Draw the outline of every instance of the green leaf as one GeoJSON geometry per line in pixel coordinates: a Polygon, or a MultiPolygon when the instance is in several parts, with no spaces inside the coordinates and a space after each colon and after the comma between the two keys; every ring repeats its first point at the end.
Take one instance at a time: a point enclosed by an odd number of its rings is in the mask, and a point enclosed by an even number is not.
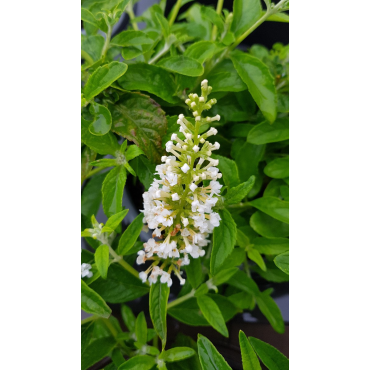
{"type": "Polygon", "coordinates": [[[169,37],[170,33],[170,27],[168,22],[166,18],[160,13],[155,13],[155,15],[160,25],[164,38],[166,39],[169,37]]]}
{"type": "Polygon", "coordinates": [[[276,331],[281,334],[285,332],[285,327],[281,312],[279,308],[275,302],[270,296],[267,290],[255,297],[258,307],[274,329],[276,331]]]}
{"type": "Polygon", "coordinates": [[[234,124],[231,128],[229,134],[231,137],[246,138],[253,127],[255,127],[255,125],[249,124],[234,124]]]}
{"type": "Polygon", "coordinates": [[[228,330],[222,315],[216,303],[208,296],[204,295],[197,296],[197,302],[200,309],[202,313],[211,326],[220,333],[226,337],[230,336],[229,335],[228,330]]]}
{"type": "Polygon", "coordinates": [[[125,217],[127,214],[129,210],[127,209],[125,209],[120,212],[110,217],[107,221],[104,227],[103,227],[102,231],[105,232],[104,230],[105,228],[109,229],[108,228],[113,231],[116,229],[125,217]]]}
{"type": "Polygon", "coordinates": [[[104,158],[97,160],[90,163],[92,166],[101,167],[112,167],[117,165],[117,163],[116,159],[111,159],[104,158]]]}
{"type": "Polygon", "coordinates": [[[83,189],[81,199],[81,214],[89,218],[94,214],[98,212],[101,202],[102,197],[101,190],[102,184],[107,173],[100,173],[93,177],[88,181],[86,185],[83,189]]]}
{"type": "Polygon", "coordinates": [[[285,157],[283,158],[279,158],[275,159],[268,163],[264,169],[264,173],[268,176],[272,178],[282,179],[288,177],[289,175],[289,157],[285,157]]]}
{"type": "Polygon", "coordinates": [[[87,101],[91,100],[95,96],[97,95],[108,87],[116,80],[120,77],[126,72],[128,67],[127,64],[115,61],[110,63],[103,66],[98,67],[94,72],[89,78],[84,88],[84,94],[87,101]]]}
{"type": "Polygon", "coordinates": [[[171,72],[174,72],[182,75],[191,76],[195,77],[203,75],[204,71],[203,65],[195,59],[189,57],[183,56],[172,56],[160,60],[157,65],[171,72]]]}
{"type": "Polygon", "coordinates": [[[117,370],[150,370],[154,365],[155,367],[155,360],[153,357],[146,355],[139,355],[131,358],[120,366],[117,370]]]}
{"type": "Polygon", "coordinates": [[[289,224],[289,202],[284,201],[279,198],[270,196],[266,196],[250,201],[251,205],[261,211],[278,220],[283,222],[289,224]]]}
{"type": "Polygon", "coordinates": [[[125,47],[130,46],[134,46],[146,44],[152,44],[154,40],[147,36],[144,32],[140,31],[131,30],[127,30],[121,32],[117,35],[110,41],[110,45],[117,46],[125,47]]]}
{"type": "Polygon", "coordinates": [[[233,267],[240,266],[245,259],[246,257],[246,252],[241,248],[234,248],[230,255],[227,258],[222,266],[222,270],[221,271],[229,269],[233,267]]]}
{"type": "Polygon", "coordinates": [[[106,318],[108,318],[112,312],[102,297],[92,289],[87,286],[85,282],[81,280],[81,307],[85,312],[100,316],[106,318]]]}
{"type": "Polygon", "coordinates": [[[121,314],[123,321],[127,328],[130,332],[134,332],[135,328],[135,322],[136,320],[134,315],[131,309],[127,305],[123,304],[121,306],[121,314]]]}
{"type": "Polygon", "coordinates": [[[140,280],[127,271],[118,264],[113,264],[109,267],[107,280],[99,279],[93,282],[90,286],[93,289],[104,298],[107,302],[114,303],[122,303],[130,301],[140,297],[148,293],[150,288],[140,280]]]}
{"type": "Polygon", "coordinates": [[[107,32],[107,27],[104,21],[100,21],[96,19],[94,15],[87,9],[83,8],[81,8],[81,20],[91,25],[96,28],[100,28],[102,31],[107,32]]]}
{"type": "Polygon", "coordinates": [[[122,210],[122,201],[124,188],[126,181],[127,176],[125,167],[122,165],[114,168],[109,172],[104,181],[102,187],[102,200],[103,208],[105,213],[108,217],[117,213],[122,210]]]}
{"type": "MultiPolygon", "coordinates": [[[[211,41],[201,41],[194,43],[189,46],[184,53],[184,56],[186,56],[196,60],[201,63],[203,63],[207,60],[213,57],[215,54],[224,49],[224,47],[215,43],[211,41]]],[[[211,85],[213,89],[212,88],[213,93],[215,91],[214,87],[213,82],[209,84],[211,85]]]]}
{"type": "Polygon", "coordinates": [[[255,176],[252,175],[248,180],[235,187],[230,188],[227,193],[224,200],[224,205],[226,206],[231,204],[235,204],[241,202],[248,194],[253,187],[255,182],[255,176]]]}
{"type": "Polygon", "coordinates": [[[260,18],[262,11],[260,0],[234,0],[233,9],[233,13],[234,17],[231,26],[231,31],[234,32],[236,37],[238,37],[246,31],[260,18]]]}
{"type": "Polygon", "coordinates": [[[222,32],[224,29],[224,23],[221,17],[213,8],[202,6],[201,9],[201,14],[213,24],[217,27],[219,32],[222,32]]]}
{"type": "Polygon", "coordinates": [[[282,271],[277,267],[273,261],[265,261],[267,270],[265,271],[261,270],[258,266],[252,266],[253,271],[257,273],[264,279],[271,282],[277,282],[277,283],[290,281],[289,280],[289,276],[282,271]]]}
{"type": "Polygon", "coordinates": [[[109,107],[113,120],[112,130],[118,134],[133,142],[141,149],[142,149],[150,161],[158,163],[164,151],[161,146],[162,138],[165,135],[167,127],[167,121],[164,113],[157,103],[152,100],[148,96],[137,93],[122,93],[117,102],[110,102],[109,107]]]}
{"type": "Polygon", "coordinates": [[[286,95],[278,92],[277,99],[277,111],[283,113],[288,113],[289,111],[289,95],[286,95]]]}
{"type": "Polygon", "coordinates": [[[107,357],[114,347],[115,347],[116,343],[115,339],[111,337],[105,337],[103,338],[98,338],[91,342],[81,354],[81,370],[85,370],[104,358],[107,357]]]}
{"type": "Polygon", "coordinates": [[[101,136],[107,134],[109,131],[111,127],[112,123],[112,119],[110,111],[105,107],[99,104],[95,103],[90,105],[90,112],[95,116],[95,120],[90,124],[89,129],[90,133],[97,136],[101,136]]]}
{"type": "Polygon", "coordinates": [[[238,268],[237,267],[227,268],[225,269],[223,264],[223,266],[222,270],[215,275],[212,279],[212,283],[217,286],[222,284],[228,281],[238,270],[238,268]]]}
{"type": "Polygon", "coordinates": [[[289,370],[289,361],[282,353],[272,346],[258,339],[253,337],[249,337],[250,342],[252,345],[255,351],[265,365],[269,370],[289,370]]]}
{"type": "Polygon", "coordinates": [[[272,179],[268,184],[263,194],[263,196],[268,196],[279,197],[281,196],[280,187],[283,185],[285,185],[285,182],[281,179],[272,179]]]}
{"type": "Polygon", "coordinates": [[[259,361],[257,356],[247,338],[244,332],[240,330],[239,333],[239,340],[242,357],[243,366],[243,370],[261,370],[260,362],[259,361]]]}
{"type": "Polygon", "coordinates": [[[183,360],[192,356],[196,354],[196,353],[192,348],[186,347],[177,347],[162,352],[159,356],[159,359],[161,359],[166,362],[174,362],[183,360]]]}
{"type": "Polygon", "coordinates": [[[125,154],[126,160],[129,161],[130,161],[140,155],[145,153],[140,149],[140,148],[135,145],[130,145],[125,154]]]}
{"type": "Polygon", "coordinates": [[[119,244],[117,248],[116,253],[119,255],[126,255],[130,254],[130,250],[134,245],[137,239],[138,238],[143,227],[143,220],[144,214],[140,213],[132,222],[125,231],[122,235],[119,241],[119,244]]]}
{"type": "Polygon", "coordinates": [[[115,155],[116,151],[120,149],[116,138],[113,133],[109,132],[105,135],[101,136],[97,136],[90,133],[89,127],[92,122],[85,119],[81,117],[81,138],[82,142],[94,151],[100,154],[104,155],[108,154],[115,155]]]}
{"type": "MultiPolygon", "coordinates": [[[[120,348],[115,348],[112,352],[111,356],[113,363],[115,366],[119,366],[126,361],[123,356],[123,355],[120,348]]],[[[107,368],[103,369],[106,370],[106,369],[107,368]]]]}
{"type": "Polygon", "coordinates": [[[150,316],[152,320],[154,328],[161,339],[162,343],[162,352],[164,349],[166,344],[167,334],[166,316],[167,308],[167,304],[170,290],[167,284],[163,284],[159,282],[151,285],[149,297],[149,306],[150,316]]]}
{"type": "Polygon", "coordinates": [[[198,333],[198,342],[197,340],[198,348],[198,354],[200,359],[201,365],[203,370],[232,370],[225,360],[210,341],[205,337],[198,333]]]}
{"type": "Polygon", "coordinates": [[[265,237],[275,238],[278,237],[287,237],[289,234],[289,227],[287,224],[277,220],[260,211],[257,211],[251,216],[250,221],[250,226],[259,234],[265,237]]]}
{"type": "Polygon", "coordinates": [[[104,44],[105,40],[103,36],[99,35],[92,35],[94,36],[83,37],[81,40],[81,49],[87,53],[92,59],[95,63],[96,62],[101,58],[102,51],[104,44]]]}
{"type": "Polygon", "coordinates": [[[230,213],[225,209],[219,211],[220,216],[221,218],[220,225],[214,229],[213,240],[213,247],[212,249],[210,267],[211,275],[215,275],[219,270],[225,260],[232,251],[234,247],[236,239],[236,225],[230,213]]]}
{"type": "Polygon", "coordinates": [[[289,118],[280,118],[275,121],[273,125],[272,125],[266,121],[259,124],[253,127],[251,131],[249,132],[247,141],[253,144],[259,145],[268,143],[277,142],[283,141],[289,139],[289,118]]]}
{"type": "Polygon", "coordinates": [[[153,182],[155,169],[155,164],[151,163],[147,158],[143,156],[140,156],[136,158],[130,163],[134,169],[140,181],[144,186],[146,191],[147,191],[153,182]]]}
{"type": "Polygon", "coordinates": [[[242,248],[244,249],[250,244],[250,240],[249,239],[245,234],[243,231],[238,228],[237,230],[236,243],[238,245],[242,248]]]}
{"type": "Polygon", "coordinates": [[[175,104],[179,102],[179,99],[173,96],[176,90],[176,86],[171,76],[167,71],[160,67],[139,62],[131,65],[126,74],[118,80],[119,85],[124,89],[129,90],[135,90],[146,91],[155,95],[169,103],[175,104]]]}
{"type": "Polygon", "coordinates": [[[255,262],[263,271],[266,271],[266,266],[264,261],[258,250],[255,249],[250,247],[250,248],[247,249],[247,252],[248,258],[255,262]]]}
{"type": "Polygon", "coordinates": [[[193,289],[195,289],[202,283],[203,279],[202,266],[200,258],[193,259],[195,258],[190,257],[191,261],[189,265],[185,266],[186,276],[193,289]]]}
{"type": "Polygon", "coordinates": [[[287,251],[275,257],[274,261],[277,267],[288,275],[289,275],[289,251],[287,251]]]}
{"type": "MultiPolygon", "coordinates": [[[[289,15],[285,13],[276,13],[278,14],[273,14],[269,16],[266,20],[268,21],[281,22],[288,23],[289,21],[289,15]]],[[[263,13],[265,13],[264,11],[263,13]]]]}
{"type": "Polygon", "coordinates": [[[260,294],[259,288],[252,278],[248,277],[245,273],[239,270],[232,277],[228,282],[231,285],[245,292],[253,295],[256,296],[260,294]]]}
{"type": "Polygon", "coordinates": [[[229,91],[237,92],[245,90],[248,88],[247,86],[240,77],[235,68],[231,60],[225,59],[219,63],[213,68],[208,76],[209,84],[212,88],[212,92],[229,91]]]}
{"type": "Polygon", "coordinates": [[[240,182],[239,178],[238,169],[236,164],[235,161],[225,157],[217,155],[212,155],[212,158],[219,160],[218,168],[222,174],[222,177],[224,182],[226,186],[233,187],[237,186],[240,182]]]}
{"type": "Polygon", "coordinates": [[[96,265],[99,272],[102,278],[105,279],[107,278],[107,274],[109,265],[109,249],[108,245],[100,245],[97,249],[94,256],[96,265]]]}
{"type": "Polygon", "coordinates": [[[241,78],[248,87],[249,91],[263,114],[270,123],[275,122],[277,111],[277,95],[273,77],[272,76],[268,67],[261,61],[257,58],[245,53],[238,52],[234,52],[231,57],[236,70],[241,78]]]}
{"type": "Polygon", "coordinates": [[[283,253],[288,250],[289,250],[289,239],[285,238],[272,238],[258,237],[253,240],[254,248],[260,252],[261,253],[271,255],[277,255],[283,253]]]}
{"type": "Polygon", "coordinates": [[[136,320],[135,325],[135,332],[137,340],[137,342],[141,345],[142,345],[146,344],[147,340],[147,325],[145,317],[144,312],[140,312],[136,320]]]}

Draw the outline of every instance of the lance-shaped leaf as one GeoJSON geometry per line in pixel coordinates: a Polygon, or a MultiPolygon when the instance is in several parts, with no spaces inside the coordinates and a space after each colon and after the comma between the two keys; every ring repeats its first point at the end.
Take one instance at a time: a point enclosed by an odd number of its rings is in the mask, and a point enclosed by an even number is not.
{"type": "Polygon", "coordinates": [[[130,30],[126,30],[121,32],[117,35],[111,40],[110,44],[114,46],[119,46],[123,47],[130,46],[134,46],[146,44],[152,44],[153,42],[154,41],[143,32],[141,31],[130,30]]]}
{"type": "Polygon", "coordinates": [[[254,200],[249,203],[256,208],[274,218],[285,223],[289,224],[289,202],[284,201],[279,198],[270,196],[265,196],[254,200]]]}
{"type": "Polygon", "coordinates": [[[253,229],[255,231],[259,234],[265,237],[271,238],[282,237],[287,237],[289,234],[289,228],[288,224],[282,222],[277,220],[262,212],[258,211],[251,216],[250,221],[250,225],[253,229]]]}
{"type": "Polygon", "coordinates": [[[275,257],[274,261],[277,267],[284,272],[289,275],[289,250],[288,252],[282,253],[275,257]]]}
{"type": "Polygon", "coordinates": [[[285,178],[289,176],[289,157],[285,157],[283,158],[278,158],[268,163],[264,169],[264,171],[266,175],[272,178],[280,179],[285,178]]]}
{"type": "Polygon", "coordinates": [[[205,337],[199,334],[198,335],[198,342],[197,340],[198,348],[198,353],[201,364],[203,370],[232,370],[223,357],[217,350],[211,342],[205,337]]]}
{"type": "Polygon", "coordinates": [[[108,245],[100,245],[97,249],[94,256],[95,258],[95,262],[98,270],[102,278],[105,279],[107,278],[107,274],[109,265],[109,249],[108,245]]]}
{"type": "Polygon", "coordinates": [[[85,370],[89,368],[96,363],[101,360],[105,357],[109,355],[109,354],[116,345],[116,340],[112,337],[105,337],[96,339],[89,344],[81,353],[81,370],[85,370]]]}
{"type": "Polygon", "coordinates": [[[127,214],[129,210],[127,209],[125,209],[120,212],[110,217],[107,221],[102,230],[102,232],[113,232],[118,226],[122,221],[127,214]]]}
{"type": "Polygon", "coordinates": [[[171,56],[173,57],[168,57],[160,60],[157,65],[169,71],[177,73],[183,75],[195,77],[200,76],[204,73],[204,69],[202,64],[196,60],[192,58],[184,56],[171,56]]]}
{"type": "Polygon", "coordinates": [[[285,238],[272,238],[258,237],[253,240],[254,248],[258,250],[260,253],[272,255],[277,255],[285,252],[289,250],[289,239],[285,238]]]}
{"type": "Polygon", "coordinates": [[[145,317],[144,312],[140,312],[137,318],[136,317],[135,328],[135,336],[136,334],[137,341],[140,345],[144,345],[147,341],[147,325],[145,317]]]}
{"type": "Polygon", "coordinates": [[[257,356],[243,331],[239,330],[239,340],[242,357],[243,366],[243,370],[261,370],[260,362],[259,361],[257,356]]]}
{"type": "Polygon", "coordinates": [[[147,355],[140,355],[131,358],[127,361],[121,365],[119,366],[118,370],[150,370],[155,364],[155,358],[147,355]]]}
{"type": "Polygon", "coordinates": [[[108,87],[115,81],[119,78],[126,72],[128,67],[127,64],[115,61],[97,68],[89,78],[84,88],[84,94],[87,101],[91,100],[95,96],[97,95],[108,87]]]}
{"type": "Polygon", "coordinates": [[[272,125],[266,121],[259,124],[255,126],[249,131],[247,141],[253,144],[259,145],[263,144],[283,141],[289,139],[289,118],[280,118],[275,121],[272,125]]]}
{"type": "Polygon", "coordinates": [[[233,4],[233,13],[234,15],[231,27],[231,31],[234,32],[236,37],[240,36],[242,34],[254,24],[258,20],[261,15],[262,11],[261,4],[260,0],[235,0],[233,4]]]}
{"type": "Polygon", "coordinates": [[[140,148],[135,145],[130,145],[126,152],[125,151],[125,156],[127,161],[130,161],[140,155],[145,153],[140,149],[140,148]]]}
{"type": "Polygon", "coordinates": [[[130,254],[131,249],[134,245],[136,241],[139,236],[143,226],[143,217],[144,217],[143,213],[142,213],[138,215],[128,227],[122,235],[120,239],[119,244],[116,251],[118,255],[125,255],[130,254]]]}
{"type": "Polygon", "coordinates": [[[88,286],[87,286],[85,282],[81,280],[81,307],[85,312],[100,316],[106,318],[110,317],[111,310],[101,296],[88,286]]]}
{"type": "Polygon", "coordinates": [[[255,182],[255,176],[252,175],[247,181],[235,187],[230,188],[227,193],[224,200],[224,205],[227,206],[225,205],[235,204],[241,202],[248,194],[253,187],[255,182]]]}
{"type": "MultiPolygon", "coordinates": [[[[215,43],[211,41],[201,41],[194,43],[189,46],[184,53],[184,56],[186,56],[194,59],[201,63],[203,63],[208,59],[212,57],[218,52],[225,48],[223,46],[215,43]]],[[[212,81],[212,89],[214,84],[213,80],[209,80],[212,81]]]]}
{"type": "Polygon", "coordinates": [[[223,178],[222,176],[224,182],[226,186],[233,187],[237,186],[240,182],[237,165],[236,165],[235,161],[225,157],[217,155],[216,155],[211,156],[215,159],[219,160],[218,168],[222,174],[223,178]]]}
{"type": "Polygon", "coordinates": [[[186,347],[177,347],[162,352],[159,356],[159,360],[160,358],[166,362],[174,362],[183,360],[192,356],[196,354],[196,353],[192,348],[186,347]]]}

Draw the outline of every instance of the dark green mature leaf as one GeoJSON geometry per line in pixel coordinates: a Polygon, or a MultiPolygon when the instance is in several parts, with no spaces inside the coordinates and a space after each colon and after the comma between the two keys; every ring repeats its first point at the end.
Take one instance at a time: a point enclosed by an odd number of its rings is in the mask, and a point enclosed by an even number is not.
{"type": "Polygon", "coordinates": [[[90,105],[90,111],[95,117],[94,121],[90,124],[89,129],[90,133],[97,136],[101,136],[107,134],[110,130],[112,123],[112,118],[110,112],[105,106],[95,103],[90,105]]]}
{"type": "Polygon", "coordinates": [[[144,345],[147,341],[147,326],[145,317],[144,312],[140,312],[138,316],[137,317],[135,324],[135,332],[137,340],[137,341],[140,345],[144,345]]]}
{"type": "Polygon", "coordinates": [[[144,185],[145,189],[147,191],[153,182],[155,169],[155,164],[151,163],[147,158],[143,156],[140,156],[136,158],[130,163],[139,178],[140,182],[144,185]]]}
{"type": "Polygon", "coordinates": [[[250,220],[250,226],[259,234],[265,237],[269,237],[273,238],[280,237],[287,237],[289,234],[289,227],[287,224],[277,220],[260,211],[256,211],[251,217],[250,220]]]}
{"type": "Polygon", "coordinates": [[[225,157],[217,155],[213,155],[212,158],[220,160],[219,161],[218,167],[223,177],[222,177],[226,186],[233,187],[237,186],[240,182],[237,165],[236,165],[235,161],[225,157]]]}
{"type": "Polygon", "coordinates": [[[285,327],[281,312],[279,308],[275,302],[270,296],[267,290],[255,297],[258,306],[261,311],[274,329],[276,331],[281,334],[285,332],[285,327]]]}
{"type": "Polygon", "coordinates": [[[234,247],[236,239],[236,225],[230,213],[225,209],[219,211],[220,216],[221,218],[220,225],[214,229],[213,240],[213,245],[211,257],[210,267],[211,275],[215,275],[219,270],[225,260],[232,251],[234,247]]]}
{"type": "Polygon", "coordinates": [[[91,171],[92,167],[91,163],[96,157],[96,153],[88,147],[84,145],[84,147],[81,154],[81,182],[83,182],[90,171],[91,171]]]}
{"type": "Polygon", "coordinates": [[[107,280],[99,279],[93,282],[90,286],[93,289],[104,298],[107,302],[114,303],[124,303],[140,297],[148,293],[150,288],[147,285],[143,284],[141,280],[137,278],[120,266],[116,264],[112,264],[108,271],[107,280]]]}
{"type": "Polygon", "coordinates": [[[225,59],[216,65],[214,69],[212,69],[210,73],[207,77],[210,86],[212,86],[212,92],[226,91],[230,91],[237,92],[245,90],[248,88],[239,75],[235,69],[233,64],[231,60],[225,59]]]}
{"type": "Polygon", "coordinates": [[[253,295],[256,296],[260,294],[259,288],[252,278],[248,277],[245,273],[239,270],[232,277],[228,282],[231,285],[245,292],[253,295]]]}
{"type": "Polygon", "coordinates": [[[102,338],[99,338],[91,342],[81,354],[81,370],[85,370],[99,361],[105,357],[109,355],[109,354],[115,346],[116,342],[114,338],[110,337],[106,337],[102,338]]]}
{"type": "Polygon", "coordinates": [[[84,94],[87,101],[91,100],[95,96],[97,95],[108,87],[116,80],[122,76],[126,72],[128,67],[127,64],[115,61],[110,63],[103,66],[98,67],[94,72],[89,78],[84,88],[84,94]]]}
{"type": "Polygon", "coordinates": [[[101,136],[97,136],[90,133],[89,127],[92,122],[85,119],[81,117],[81,139],[83,143],[96,152],[100,154],[104,155],[108,154],[115,155],[116,151],[120,149],[116,138],[110,131],[105,135],[101,136]]]}
{"type": "Polygon", "coordinates": [[[249,132],[247,141],[253,144],[259,145],[268,143],[277,142],[283,141],[289,139],[289,118],[280,118],[275,121],[273,125],[266,121],[261,123],[256,126],[249,132]]]}
{"type": "Polygon", "coordinates": [[[281,179],[272,179],[268,184],[263,194],[263,196],[267,196],[280,197],[281,195],[280,187],[283,185],[285,185],[285,182],[281,179]]]}
{"type": "Polygon", "coordinates": [[[105,225],[102,230],[104,232],[108,232],[111,230],[112,233],[118,226],[120,224],[127,214],[129,210],[127,209],[125,209],[120,212],[110,217],[107,221],[105,225]]]}
{"type": "Polygon", "coordinates": [[[133,142],[141,149],[152,162],[160,162],[160,158],[164,151],[161,146],[162,137],[166,134],[167,122],[164,112],[156,102],[147,96],[137,93],[122,93],[118,101],[114,103],[109,104],[109,108],[112,114],[113,124],[111,130],[133,142]]]}
{"type": "Polygon", "coordinates": [[[213,284],[217,286],[222,284],[228,281],[238,270],[238,268],[236,267],[226,268],[226,270],[223,264],[222,269],[222,270],[215,275],[212,279],[213,284]]]}
{"type": "Polygon", "coordinates": [[[221,271],[229,269],[233,267],[235,267],[240,266],[245,259],[246,255],[246,253],[244,249],[240,248],[234,248],[230,255],[226,258],[225,262],[223,263],[221,271]]]}
{"type": "Polygon", "coordinates": [[[281,282],[285,282],[289,281],[289,276],[282,271],[277,267],[273,261],[266,261],[266,265],[267,269],[266,271],[261,270],[258,266],[252,266],[253,271],[257,272],[262,278],[268,281],[280,283],[281,282]]]}
{"type": "Polygon", "coordinates": [[[202,265],[199,257],[195,259],[191,257],[191,262],[189,265],[185,266],[186,276],[187,274],[187,279],[191,285],[193,289],[196,289],[202,282],[203,280],[202,265]]]}
{"type": "Polygon", "coordinates": [[[289,275],[289,251],[287,251],[275,257],[274,261],[277,267],[287,274],[289,275]]]}
{"type": "Polygon", "coordinates": [[[229,336],[228,330],[222,315],[217,305],[210,297],[205,295],[197,296],[197,301],[198,305],[202,312],[202,313],[211,326],[216,330],[223,335],[227,337],[229,336]]]}
{"type": "Polygon", "coordinates": [[[85,312],[100,316],[106,318],[110,317],[111,310],[100,295],[91,288],[87,286],[85,282],[81,280],[81,307],[85,312]]]}
{"type": "Polygon", "coordinates": [[[183,360],[192,356],[196,354],[196,353],[192,348],[186,347],[177,347],[165,351],[163,352],[159,355],[159,359],[161,359],[165,361],[166,362],[174,362],[183,360]]]}
{"type": "Polygon", "coordinates": [[[92,215],[97,213],[100,206],[101,201],[102,197],[101,189],[106,173],[99,173],[90,179],[86,185],[83,189],[81,199],[81,213],[88,218],[91,218],[92,215]]]}
{"type": "Polygon", "coordinates": [[[179,102],[179,99],[173,96],[176,90],[176,86],[171,76],[167,71],[160,67],[143,63],[131,64],[126,74],[118,80],[119,85],[126,90],[137,90],[146,91],[153,94],[170,103],[175,104],[179,102]]]}
{"type": "MultiPolygon", "coordinates": [[[[208,59],[209,59],[224,48],[224,46],[215,43],[211,41],[200,41],[195,43],[194,43],[189,46],[184,53],[184,56],[186,56],[194,59],[201,63],[203,63],[208,59]]],[[[209,84],[211,85],[213,89],[212,91],[215,91],[214,87],[213,82],[209,84]]]]}
{"type": "Polygon", "coordinates": [[[121,314],[123,321],[127,328],[130,332],[134,332],[135,328],[135,323],[136,319],[131,309],[127,305],[123,304],[122,303],[121,310],[121,314]]]}
{"type": "Polygon", "coordinates": [[[152,44],[154,40],[147,36],[144,32],[140,31],[131,30],[127,30],[121,32],[117,35],[111,40],[110,44],[114,46],[119,46],[123,47],[130,46],[134,46],[146,44],[152,44]]]}
{"type": "Polygon", "coordinates": [[[242,358],[243,366],[243,370],[261,370],[260,362],[259,361],[257,356],[247,338],[243,331],[239,330],[239,340],[242,358]]]}
{"type": "Polygon", "coordinates": [[[103,208],[105,213],[108,217],[117,213],[122,210],[122,202],[124,187],[126,182],[127,176],[126,170],[124,166],[120,165],[112,169],[106,176],[102,186],[102,200],[103,208]]]}
{"type": "Polygon", "coordinates": [[[274,218],[285,223],[289,224],[289,202],[284,201],[279,198],[270,196],[265,196],[249,202],[254,207],[274,218]]]}
{"type": "Polygon", "coordinates": [[[253,261],[264,271],[266,271],[266,266],[264,261],[259,251],[251,247],[250,246],[247,250],[247,254],[249,259],[253,261]]]}
{"type": "Polygon", "coordinates": [[[248,180],[235,187],[230,188],[227,193],[224,200],[224,205],[226,206],[231,204],[235,204],[241,202],[248,194],[253,187],[255,182],[255,176],[252,175],[248,180]]]}
{"type": "Polygon", "coordinates": [[[241,78],[248,87],[249,91],[263,114],[270,123],[275,122],[277,111],[277,95],[273,77],[272,76],[268,67],[261,61],[257,58],[245,53],[238,52],[234,53],[231,58],[238,73],[241,78]]]}
{"type": "Polygon", "coordinates": [[[260,253],[272,255],[277,255],[285,252],[290,249],[289,248],[289,239],[285,238],[272,238],[258,237],[253,240],[254,248],[258,250],[260,253]]]}
{"type": "Polygon", "coordinates": [[[150,370],[155,364],[155,358],[147,355],[139,355],[129,359],[129,360],[122,364],[118,369],[119,370],[150,370]]]}
{"type": "Polygon", "coordinates": [[[130,254],[131,249],[134,245],[136,241],[139,236],[143,226],[143,217],[144,217],[143,213],[140,213],[132,222],[125,231],[122,235],[119,241],[119,244],[117,248],[116,253],[119,255],[126,255],[130,254]]]}
{"type": "Polygon", "coordinates": [[[159,282],[151,285],[149,299],[149,306],[150,316],[152,320],[154,328],[161,339],[162,343],[162,352],[164,349],[166,344],[167,336],[167,327],[166,320],[167,304],[170,290],[167,284],[163,284],[159,282]]]}
{"type": "Polygon", "coordinates": [[[198,333],[198,352],[201,364],[203,370],[232,370],[220,353],[216,349],[210,341],[205,337],[198,333]]]}
{"type": "Polygon", "coordinates": [[[258,339],[253,337],[249,337],[250,342],[252,345],[255,351],[265,365],[269,370],[289,370],[289,361],[282,353],[272,346],[258,339]]]}
{"type": "Polygon", "coordinates": [[[254,24],[260,17],[262,12],[261,3],[259,0],[234,0],[233,9],[233,15],[234,13],[233,21],[231,27],[231,31],[234,32],[236,37],[238,37],[242,34],[254,24]]]}
{"type": "Polygon", "coordinates": [[[248,135],[251,130],[251,129],[255,127],[255,125],[250,124],[246,124],[240,123],[242,124],[234,124],[231,128],[229,134],[233,137],[243,138],[247,138],[248,135]]]}
{"type": "Polygon", "coordinates": [[[108,245],[100,245],[97,249],[94,255],[96,265],[99,272],[102,278],[105,279],[107,278],[107,274],[109,265],[109,249],[108,245]]]}
{"type": "Polygon", "coordinates": [[[264,171],[266,175],[272,178],[275,178],[280,179],[285,178],[289,176],[289,157],[285,157],[283,158],[279,158],[275,159],[266,165],[264,171]]]}
{"type": "Polygon", "coordinates": [[[181,74],[182,75],[191,76],[195,77],[203,75],[204,71],[203,65],[195,59],[189,57],[183,56],[171,56],[173,57],[168,57],[160,60],[157,65],[169,71],[181,74]]]}

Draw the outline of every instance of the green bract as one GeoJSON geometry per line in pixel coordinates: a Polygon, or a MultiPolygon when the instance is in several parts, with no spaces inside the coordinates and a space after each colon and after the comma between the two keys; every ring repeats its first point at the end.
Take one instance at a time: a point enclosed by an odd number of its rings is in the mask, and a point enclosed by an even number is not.
{"type": "MultiPolygon", "coordinates": [[[[81,308],[91,316],[82,321],[81,333],[82,369],[92,367],[109,370],[138,369],[168,369],[221,370],[232,368],[211,341],[200,334],[191,338],[179,333],[174,341],[175,320],[193,327],[210,326],[219,337],[235,336],[235,330],[230,330],[229,322],[238,313],[258,308],[270,324],[270,329],[282,334],[286,330],[283,317],[268,285],[288,282],[289,276],[289,46],[276,43],[271,50],[257,44],[246,49],[239,46],[263,21],[288,22],[288,0],[273,4],[268,0],[234,0],[232,13],[223,8],[223,0],[212,6],[203,6],[195,2],[177,0],[167,16],[165,0],[153,5],[137,18],[134,12],[135,0],[82,0],[81,18],[84,30],[81,40],[81,170],[82,192],[81,196],[82,232],[86,247],[81,253],[81,308]],[[128,28],[116,33],[117,23],[124,13],[130,20],[128,28]],[[139,299],[140,310],[131,303],[139,299]],[[96,364],[106,357],[104,364],[96,364]]],[[[247,337],[241,330],[239,334],[240,352],[239,359],[244,369],[261,370],[261,362],[270,370],[288,370],[289,360],[274,347],[256,338],[247,337]]]]}

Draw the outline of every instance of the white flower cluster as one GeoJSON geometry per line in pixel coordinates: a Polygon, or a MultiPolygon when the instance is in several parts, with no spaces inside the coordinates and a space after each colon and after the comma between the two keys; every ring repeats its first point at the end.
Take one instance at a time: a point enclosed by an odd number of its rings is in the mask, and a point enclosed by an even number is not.
{"type": "Polygon", "coordinates": [[[159,275],[161,283],[167,283],[169,287],[172,285],[171,272],[176,273],[182,285],[186,282],[181,276],[180,267],[190,263],[189,254],[195,259],[205,254],[204,247],[209,243],[207,236],[219,225],[220,217],[218,213],[211,211],[218,199],[222,185],[216,180],[222,176],[217,167],[218,161],[211,158],[212,151],[220,148],[219,143],[212,144],[206,140],[209,136],[217,134],[217,130],[213,127],[200,136],[199,132],[201,125],[221,119],[219,115],[204,118],[200,116],[204,110],[208,110],[216,103],[216,99],[207,100],[207,96],[211,92],[212,88],[208,86],[208,81],[204,80],[201,85],[202,97],[192,93],[185,102],[193,112],[195,119],[195,126],[180,113],[177,123],[181,126],[179,131],[185,136],[183,140],[175,134],[171,135],[171,140],[166,143],[166,151],[172,155],[162,157],[163,164],[157,166],[156,170],[161,180],[155,179],[148,191],[143,194],[144,204],[144,221],[150,229],[154,229],[153,236],[144,246],[144,250],[138,252],[137,264],[143,264],[147,260],[153,260],[152,264],[147,271],[140,273],[140,277],[144,283],[150,273],[149,280],[150,284],[155,283],[159,275]],[[204,180],[210,180],[209,186],[204,185],[204,180]],[[165,239],[158,243],[154,238],[165,239]],[[157,265],[164,260],[162,267],[157,265]],[[168,267],[167,272],[163,270],[168,267]]]}
{"type": "Polygon", "coordinates": [[[91,265],[86,263],[82,263],[81,268],[81,276],[82,278],[86,277],[90,278],[94,275],[93,274],[90,270],[92,267],[91,265]]]}

